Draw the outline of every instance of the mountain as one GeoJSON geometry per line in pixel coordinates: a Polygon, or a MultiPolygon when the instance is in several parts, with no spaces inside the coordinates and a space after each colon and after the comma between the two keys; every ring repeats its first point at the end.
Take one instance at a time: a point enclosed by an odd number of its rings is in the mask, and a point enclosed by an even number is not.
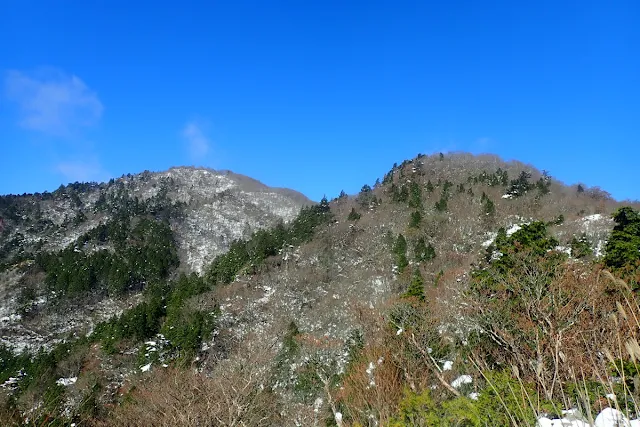
{"type": "MultiPolygon", "coordinates": [[[[294,191],[269,189],[256,181],[227,172],[180,168],[157,174],[145,173],[98,185],[75,184],[46,195],[3,197],[0,213],[4,219],[2,284],[4,295],[3,341],[32,350],[43,344],[52,352],[32,357],[2,349],[4,387],[8,394],[3,415],[11,421],[28,415],[33,422],[50,419],[87,425],[390,425],[515,425],[536,422],[536,417],[577,407],[583,412],[603,396],[610,373],[604,353],[617,338],[633,349],[634,328],[627,325],[638,307],[633,289],[640,278],[634,266],[640,257],[638,203],[615,201],[603,190],[582,185],[567,186],[531,166],[493,156],[456,153],[417,157],[394,166],[372,185],[364,184],[359,194],[313,203],[294,191]],[[583,373],[590,404],[570,376],[578,369],[583,373]],[[611,315],[620,316],[619,304],[627,308],[616,329],[611,326],[611,315]]],[[[632,381],[627,388],[611,387],[621,400],[635,394],[632,381]]],[[[629,375],[636,375],[628,356],[615,353],[629,375]]]]}
{"type": "Polygon", "coordinates": [[[0,302],[0,315],[3,331],[2,342],[20,351],[24,349],[35,351],[42,345],[48,347],[62,337],[110,317],[135,301],[96,298],[93,302],[62,310],[43,310],[51,296],[46,293],[38,276],[27,274],[37,253],[55,253],[66,248],[86,252],[114,249],[112,244],[104,242],[94,245],[78,240],[102,226],[115,224],[123,217],[132,223],[146,217],[159,221],[167,220],[179,265],[178,271],[198,272],[217,255],[227,250],[233,240],[247,238],[256,230],[273,226],[280,221],[290,221],[303,206],[313,203],[303,195],[288,189],[271,188],[253,179],[231,172],[189,167],[179,167],[156,173],[146,171],[140,174],[124,176],[108,183],[76,183],[63,186],[51,193],[0,197],[0,219],[2,238],[0,249],[0,302]],[[19,312],[25,310],[25,305],[32,305],[28,323],[22,322],[19,312]],[[32,295],[24,302],[26,288],[32,295]]]}

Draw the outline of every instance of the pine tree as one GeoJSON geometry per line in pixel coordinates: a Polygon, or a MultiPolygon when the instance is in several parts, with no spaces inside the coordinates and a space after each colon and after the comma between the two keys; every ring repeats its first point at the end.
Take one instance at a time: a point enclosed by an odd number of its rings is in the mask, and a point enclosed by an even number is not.
{"type": "Polygon", "coordinates": [[[411,213],[411,216],[409,226],[411,228],[419,228],[422,220],[422,216],[420,212],[421,211],[415,211],[411,213]]]}
{"type": "Polygon", "coordinates": [[[637,267],[640,260],[640,213],[630,207],[621,207],[611,216],[616,223],[606,246],[606,254],[604,258],[604,262],[606,266],[614,269],[632,269],[637,267]]]}
{"type": "Polygon", "coordinates": [[[355,208],[352,207],[352,209],[347,219],[350,221],[356,221],[360,219],[361,218],[361,214],[356,211],[355,208]]]}
{"type": "Polygon", "coordinates": [[[427,245],[423,237],[420,237],[416,242],[414,249],[414,254],[416,262],[420,262],[429,261],[435,258],[436,255],[434,247],[431,244],[427,245]]]}
{"type": "Polygon", "coordinates": [[[439,201],[435,203],[435,209],[439,212],[443,212],[447,211],[448,208],[447,204],[447,200],[443,195],[439,201]]]}
{"type": "Polygon", "coordinates": [[[409,192],[409,207],[416,208],[422,208],[421,191],[420,186],[415,182],[411,182],[409,192]]]}
{"type": "Polygon", "coordinates": [[[434,191],[434,187],[430,180],[429,179],[426,185],[426,188],[429,193],[432,193],[434,191]]]}
{"type": "Polygon", "coordinates": [[[408,262],[406,254],[407,248],[407,243],[405,237],[401,234],[399,234],[394,245],[393,252],[396,257],[396,262],[399,272],[401,272],[408,266],[408,262]]]}
{"type": "Polygon", "coordinates": [[[494,216],[496,211],[494,202],[492,201],[488,198],[486,198],[483,207],[483,212],[488,216],[494,216]]]}
{"type": "Polygon", "coordinates": [[[414,298],[418,299],[420,301],[425,301],[424,286],[424,281],[421,274],[419,269],[416,269],[413,276],[411,281],[404,295],[405,297],[414,298]]]}

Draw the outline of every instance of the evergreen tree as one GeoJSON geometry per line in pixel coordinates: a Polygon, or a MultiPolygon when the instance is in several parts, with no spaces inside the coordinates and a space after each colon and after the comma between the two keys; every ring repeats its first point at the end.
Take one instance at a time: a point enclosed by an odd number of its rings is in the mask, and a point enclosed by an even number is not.
{"type": "Polygon", "coordinates": [[[418,209],[422,207],[421,190],[419,185],[415,182],[411,182],[409,190],[409,207],[418,209]]]}
{"type": "Polygon", "coordinates": [[[443,212],[447,211],[448,208],[447,204],[447,200],[443,195],[439,201],[435,203],[435,209],[439,212],[443,212]]]}
{"type": "Polygon", "coordinates": [[[416,262],[420,262],[429,261],[435,258],[435,251],[434,247],[430,244],[427,246],[424,238],[420,237],[416,242],[414,249],[414,254],[416,262]]]}
{"type": "Polygon", "coordinates": [[[572,240],[570,244],[571,250],[571,256],[577,259],[593,255],[593,251],[585,233],[582,233],[580,237],[573,236],[572,240]]]}
{"type": "Polygon", "coordinates": [[[429,193],[432,193],[434,191],[434,187],[430,180],[429,179],[426,185],[426,188],[429,193]]]}
{"type": "Polygon", "coordinates": [[[425,301],[424,286],[424,281],[421,274],[419,269],[416,269],[414,273],[411,281],[404,295],[406,297],[412,298],[416,298],[420,301],[425,301]]]}
{"type": "Polygon", "coordinates": [[[409,226],[411,228],[419,228],[422,220],[422,216],[420,212],[421,211],[415,211],[411,213],[411,216],[409,226]]]}
{"type": "Polygon", "coordinates": [[[494,216],[496,211],[494,202],[492,201],[488,198],[486,198],[484,203],[483,206],[483,212],[488,216],[494,216]]]}
{"type": "Polygon", "coordinates": [[[399,272],[402,272],[408,265],[408,260],[406,255],[407,247],[407,243],[405,237],[400,233],[397,238],[393,248],[393,252],[396,257],[396,262],[399,272]]]}
{"type": "Polygon", "coordinates": [[[618,270],[633,270],[639,267],[640,261],[640,213],[632,208],[627,206],[619,209],[613,213],[612,217],[616,224],[606,245],[606,254],[604,258],[604,262],[607,267],[618,270]]]}
{"type": "Polygon", "coordinates": [[[360,219],[361,218],[361,214],[356,211],[355,208],[352,207],[352,209],[347,219],[350,221],[356,221],[360,219]]]}

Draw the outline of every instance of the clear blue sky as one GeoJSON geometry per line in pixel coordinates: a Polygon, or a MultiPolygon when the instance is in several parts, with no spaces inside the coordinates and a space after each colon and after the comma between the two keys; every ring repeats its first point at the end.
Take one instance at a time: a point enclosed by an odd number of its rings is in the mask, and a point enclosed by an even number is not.
{"type": "Polygon", "coordinates": [[[618,198],[640,199],[640,4],[637,0],[569,1],[313,1],[65,1],[1,0],[0,5],[0,194],[54,190],[62,182],[103,179],[146,170],[162,170],[175,165],[202,165],[247,174],[271,185],[295,188],[314,199],[336,195],[343,189],[351,194],[382,175],[395,163],[421,152],[454,151],[489,152],[531,163],[565,182],[600,186],[618,198]]]}

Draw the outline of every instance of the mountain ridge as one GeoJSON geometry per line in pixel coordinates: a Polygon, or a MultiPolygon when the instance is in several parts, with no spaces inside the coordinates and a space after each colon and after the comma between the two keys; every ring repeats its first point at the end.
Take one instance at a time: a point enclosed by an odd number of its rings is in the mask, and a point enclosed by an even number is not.
{"type": "MultiPolygon", "coordinates": [[[[103,210],[124,214],[133,234],[118,238],[119,228],[104,231],[106,243],[131,245],[148,254],[166,253],[173,273],[164,276],[136,263],[135,253],[127,262],[145,283],[126,281],[122,296],[106,299],[120,304],[118,316],[78,335],[93,344],[95,354],[83,356],[83,363],[94,367],[96,357],[106,366],[87,369],[51,368],[61,378],[98,378],[103,387],[135,388],[152,399],[165,395],[168,372],[186,381],[194,381],[236,401],[253,402],[239,412],[248,419],[263,414],[259,425],[314,425],[319,416],[356,423],[373,416],[383,425],[392,417],[379,405],[375,411],[354,404],[355,395],[374,397],[377,387],[391,387],[395,408],[402,397],[389,378],[393,366],[407,366],[393,374],[413,391],[435,386],[433,395],[442,400],[448,391],[436,385],[456,379],[433,368],[429,358],[409,358],[400,350],[426,351],[426,347],[412,347],[410,329],[436,351],[438,360],[450,360],[455,372],[465,374],[461,359],[466,347],[452,344],[478,339],[479,322],[468,312],[475,302],[468,299],[477,273],[519,246],[515,239],[545,242],[544,251],[584,270],[601,264],[615,222],[610,215],[622,206],[600,189],[564,185],[546,174],[518,162],[504,162],[495,156],[421,155],[396,165],[372,186],[365,184],[357,195],[344,195],[299,209],[289,222],[279,222],[247,231],[233,228],[238,240],[228,239],[228,249],[211,258],[201,257],[199,270],[176,248],[177,267],[165,240],[145,246],[146,232],[134,226],[148,222],[152,230],[163,231],[162,224],[184,216],[180,203],[194,203],[213,212],[208,201],[234,199],[234,213],[170,227],[178,241],[191,243],[197,248],[212,244],[213,236],[194,233],[210,220],[228,219],[241,210],[260,211],[237,195],[225,193],[230,188],[229,175],[175,168],[166,178],[166,196],[143,179],[127,178],[118,187],[133,194],[148,194],[142,207],[115,191],[106,195],[103,210]],[[195,368],[203,377],[191,377],[179,369],[182,363],[195,368]],[[234,386],[247,380],[248,395],[235,395],[234,386]],[[432,329],[422,331],[409,321],[417,316],[432,329]],[[136,326],[141,312],[152,321],[136,326]],[[207,182],[216,182],[216,191],[209,193],[207,182]],[[169,177],[182,184],[172,191],[169,177]]],[[[75,284],[55,264],[90,266],[103,244],[98,232],[89,234],[54,258],[54,263],[26,259],[26,277],[41,284],[44,274],[57,291],[71,293],[75,284]]],[[[117,405],[112,419],[123,425],[144,424],[145,402],[137,401],[141,412],[117,405]]],[[[96,287],[107,293],[118,276],[97,271],[96,287]]],[[[119,396],[84,391],[100,402],[119,405],[119,396]]],[[[66,408],[74,408],[71,396],[84,389],[65,385],[66,408]]],[[[21,324],[14,307],[2,329],[21,324]]],[[[17,263],[2,275],[4,284],[8,274],[19,274],[17,263]]],[[[40,315],[38,305],[40,294],[34,294],[36,318],[40,315]]],[[[187,404],[189,393],[186,389],[178,406],[187,404]]],[[[267,196],[266,205],[282,200],[276,196],[267,196]]],[[[249,188],[258,185],[248,178],[249,188]]],[[[84,318],[77,316],[80,328],[84,318]]]]}

